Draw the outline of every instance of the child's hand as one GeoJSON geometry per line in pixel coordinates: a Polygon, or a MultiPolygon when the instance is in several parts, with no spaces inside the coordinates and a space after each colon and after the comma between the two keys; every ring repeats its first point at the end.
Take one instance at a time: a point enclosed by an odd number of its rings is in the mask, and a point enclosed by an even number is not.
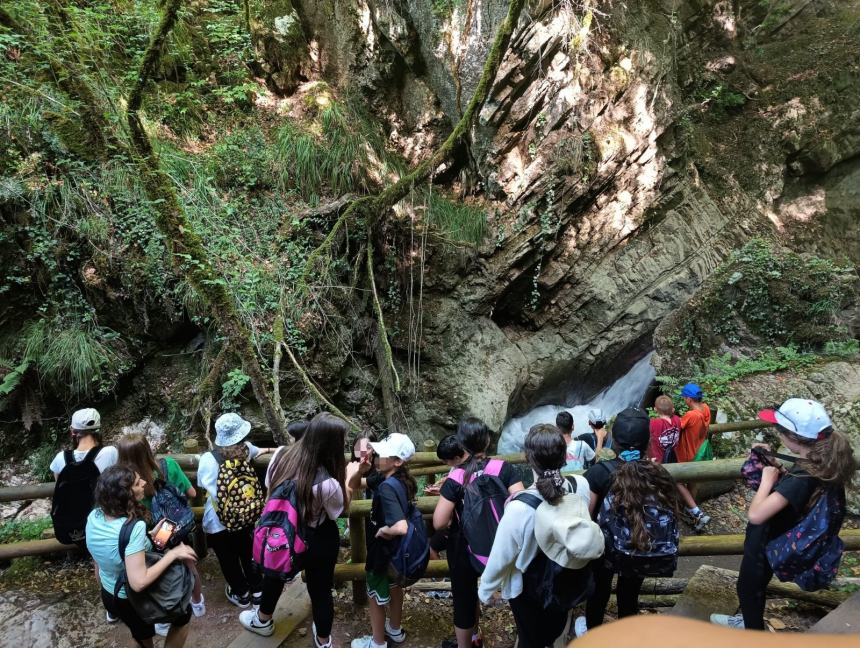
{"type": "Polygon", "coordinates": [[[385,527],[379,529],[375,535],[376,538],[380,538],[384,540],[388,540],[394,537],[388,533],[387,532],[385,527]]]}
{"type": "Polygon", "coordinates": [[[603,427],[601,428],[594,429],[594,433],[599,441],[604,441],[608,434],[607,428],[603,427]]]}
{"type": "Polygon", "coordinates": [[[762,471],[762,475],[761,482],[762,486],[772,487],[778,480],[780,476],[780,468],[773,466],[765,466],[762,471]]]}
{"type": "Polygon", "coordinates": [[[761,448],[768,451],[771,451],[771,448],[769,444],[761,442],[757,442],[752,444],[751,448],[761,448]]]}

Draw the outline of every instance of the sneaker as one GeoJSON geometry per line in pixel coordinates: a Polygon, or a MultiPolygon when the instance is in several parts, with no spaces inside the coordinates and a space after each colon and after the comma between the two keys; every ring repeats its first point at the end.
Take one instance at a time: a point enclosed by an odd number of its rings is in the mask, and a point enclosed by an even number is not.
{"type": "Polygon", "coordinates": [[[742,614],[733,615],[717,614],[711,614],[710,619],[711,623],[731,628],[744,629],[745,626],[742,614]]]}
{"type": "Polygon", "coordinates": [[[252,592],[250,596],[250,602],[252,606],[260,607],[262,596],[262,591],[258,592],[252,592]]]}
{"type": "Polygon", "coordinates": [[[252,632],[265,637],[271,636],[274,632],[274,624],[272,618],[264,622],[259,619],[258,614],[256,610],[247,610],[240,613],[239,618],[240,624],[246,629],[252,632]]]}
{"type": "Polygon", "coordinates": [[[318,638],[315,623],[312,623],[312,632],[313,640],[315,648],[332,648],[332,638],[330,634],[328,642],[324,643],[324,644],[319,642],[318,638]]]}
{"type": "Polygon", "coordinates": [[[114,616],[108,611],[107,610],[105,614],[106,618],[106,622],[109,624],[114,624],[118,622],[119,618],[115,616],[114,616]]]}
{"type": "Polygon", "coordinates": [[[242,596],[236,595],[230,589],[229,585],[225,585],[225,595],[228,601],[240,608],[248,608],[250,604],[250,600],[248,595],[246,594],[242,596]]]}
{"type": "Polygon", "coordinates": [[[574,633],[577,638],[584,636],[588,630],[587,624],[585,616],[580,616],[575,619],[574,624],[574,633]]]}
{"type": "MultiPolygon", "coordinates": [[[[368,635],[352,640],[351,644],[351,648],[374,648],[378,645],[374,641],[372,635],[368,635]]],[[[387,642],[382,647],[387,648],[387,642]]]]}
{"type": "Polygon", "coordinates": [[[702,511],[700,510],[699,515],[690,515],[693,522],[693,527],[695,531],[699,531],[703,530],[706,525],[711,521],[711,517],[702,511]]]}
{"type": "Polygon", "coordinates": [[[405,641],[406,637],[406,633],[402,627],[396,630],[396,631],[392,628],[388,619],[386,619],[385,624],[385,634],[388,639],[393,642],[399,644],[405,641]]]}
{"type": "Polygon", "coordinates": [[[169,623],[155,623],[154,626],[155,633],[159,636],[166,637],[170,630],[171,624],[169,623]]]}
{"type": "Polygon", "coordinates": [[[200,617],[204,616],[206,612],[205,600],[201,592],[200,601],[195,603],[192,599],[191,606],[194,617],[200,617]]]}
{"type": "MultiPolygon", "coordinates": [[[[458,643],[456,638],[450,638],[442,641],[439,648],[458,648],[458,643]]],[[[472,644],[472,648],[482,648],[484,647],[482,636],[479,635],[478,639],[473,639],[472,644]]]]}

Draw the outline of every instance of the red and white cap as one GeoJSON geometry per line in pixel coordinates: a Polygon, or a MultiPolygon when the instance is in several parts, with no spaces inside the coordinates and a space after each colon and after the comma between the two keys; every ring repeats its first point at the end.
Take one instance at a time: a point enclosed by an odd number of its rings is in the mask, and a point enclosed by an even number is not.
{"type": "Polygon", "coordinates": [[[832,422],[823,405],[816,401],[798,398],[787,399],[778,409],[767,409],[760,411],[758,415],[759,419],[776,424],[787,430],[807,439],[816,440],[824,438],[831,432],[832,422]]]}

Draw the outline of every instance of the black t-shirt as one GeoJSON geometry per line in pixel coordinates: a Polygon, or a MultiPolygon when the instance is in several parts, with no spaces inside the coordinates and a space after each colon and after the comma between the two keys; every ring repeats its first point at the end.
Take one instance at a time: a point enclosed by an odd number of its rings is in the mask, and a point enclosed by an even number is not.
{"type": "Polygon", "coordinates": [[[375,536],[380,528],[393,525],[402,520],[406,520],[406,514],[401,505],[399,496],[395,486],[385,482],[384,478],[374,489],[370,515],[368,519],[367,530],[367,551],[366,570],[376,572],[386,572],[394,549],[393,540],[384,540],[375,536]]]}
{"type": "Polygon", "coordinates": [[[365,498],[369,499],[373,497],[373,491],[387,478],[374,467],[372,467],[370,471],[366,474],[365,479],[366,485],[367,487],[365,491],[365,498]]]}
{"type": "Polygon", "coordinates": [[[590,468],[585,472],[584,477],[589,485],[590,491],[597,495],[597,501],[593,516],[596,520],[597,514],[600,510],[604,499],[608,493],[614,478],[614,472],[623,464],[622,460],[617,458],[611,460],[599,462],[590,468]]]}
{"type": "MultiPolygon", "coordinates": [[[[464,493],[464,486],[449,477],[444,481],[440,491],[440,496],[455,504],[456,515],[453,516],[450,527],[450,534],[455,534],[459,532],[459,524],[458,517],[462,514],[464,493]]],[[[522,480],[513,466],[506,462],[502,462],[499,474],[500,481],[508,488],[522,480]]],[[[485,459],[478,462],[477,469],[472,474],[476,476],[482,473],[489,459],[485,459]]]]}
{"type": "Polygon", "coordinates": [[[772,538],[787,531],[793,527],[804,517],[815,494],[823,485],[820,480],[812,476],[796,464],[784,475],[778,481],[773,491],[780,494],[788,500],[788,505],[765,523],[769,526],[768,536],[772,538]]]}

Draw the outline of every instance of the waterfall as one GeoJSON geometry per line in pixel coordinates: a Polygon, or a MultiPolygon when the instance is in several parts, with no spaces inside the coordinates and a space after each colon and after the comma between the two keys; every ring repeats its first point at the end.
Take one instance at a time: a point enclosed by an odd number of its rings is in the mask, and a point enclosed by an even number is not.
{"type": "Polygon", "coordinates": [[[540,423],[554,424],[556,415],[563,410],[570,412],[574,420],[574,436],[589,430],[588,423],[588,412],[592,409],[601,409],[606,417],[610,418],[625,408],[639,404],[649,386],[654,379],[656,373],[650,362],[653,351],[635,364],[628,372],[609,387],[603,390],[588,403],[569,407],[553,405],[546,405],[535,408],[524,415],[510,419],[503,427],[498,444],[498,452],[502,454],[522,452],[525,435],[531,427],[540,423]]]}

